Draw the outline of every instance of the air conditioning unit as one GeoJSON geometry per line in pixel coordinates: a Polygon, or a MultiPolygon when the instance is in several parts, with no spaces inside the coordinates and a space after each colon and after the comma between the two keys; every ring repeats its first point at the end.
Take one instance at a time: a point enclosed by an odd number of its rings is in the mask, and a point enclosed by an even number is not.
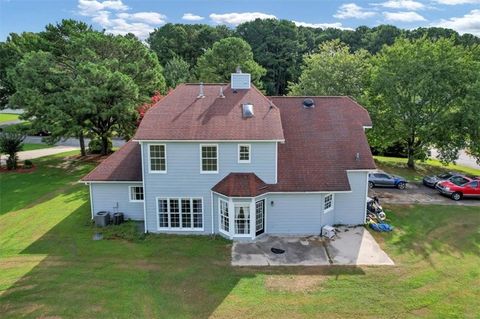
{"type": "Polygon", "coordinates": [[[331,238],[335,237],[336,231],[335,233],[335,228],[331,226],[327,225],[326,225],[322,227],[322,237],[326,237],[330,239],[333,239],[331,238]]]}

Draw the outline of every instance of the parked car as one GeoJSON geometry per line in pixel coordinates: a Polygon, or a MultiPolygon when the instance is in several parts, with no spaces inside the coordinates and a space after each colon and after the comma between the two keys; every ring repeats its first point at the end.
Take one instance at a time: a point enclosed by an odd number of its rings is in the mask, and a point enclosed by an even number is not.
{"type": "Polygon", "coordinates": [[[423,179],[423,184],[426,186],[430,187],[435,188],[436,184],[442,181],[444,181],[456,176],[462,176],[461,174],[453,172],[446,172],[448,173],[444,173],[437,175],[425,176],[423,179]]]}
{"type": "Polygon", "coordinates": [[[398,176],[391,175],[384,172],[376,172],[374,173],[370,173],[368,179],[368,185],[370,189],[374,187],[396,187],[399,189],[405,189],[406,187],[407,182],[405,178],[398,176]]]}
{"type": "Polygon", "coordinates": [[[441,194],[448,196],[452,199],[456,201],[460,200],[464,197],[480,197],[480,178],[471,179],[471,178],[464,176],[458,176],[449,180],[437,183],[436,188],[441,194]]]}

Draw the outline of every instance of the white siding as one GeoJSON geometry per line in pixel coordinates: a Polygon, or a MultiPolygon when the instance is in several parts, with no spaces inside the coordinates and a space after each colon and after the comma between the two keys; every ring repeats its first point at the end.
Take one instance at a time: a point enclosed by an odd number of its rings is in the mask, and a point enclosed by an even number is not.
{"type": "Polygon", "coordinates": [[[334,210],[335,214],[334,224],[342,224],[353,225],[364,224],[365,220],[365,209],[366,197],[368,186],[368,172],[348,172],[348,178],[352,192],[348,193],[341,193],[335,194],[334,210]]]}
{"type": "Polygon", "coordinates": [[[322,223],[321,220],[323,212],[323,198],[321,194],[269,194],[266,201],[267,211],[267,233],[272,234],[299,235],[312,235],[320,233],[322,223]]]}
{"type": "MultiPolygon", "coordinates": [[[[203,198],[204,232],[191,232],[197,234],[212,234],[211,203],[211,188],[227,175],[232,172],[253,172],[267,183],[273,183],[275,179],[275,162],[276,142],[248,142],[251,146],[251,163],[238,163],[238,143],[232,142],[218,142],[218,164],[219,174],[200,174],[200,143],[186,142],[170,142],[166,145],[167,161],[167,174],[148,173],[148,144],[145,144],[143,157],[144,161],[146,213],[146,224],[148,232],[158,232],[156,206],[156,197],[188,197],[203,198]]],[[[214,210],[214,232],[218,232],[217,210],[214,210]]]]}
{"type": "Polygon", "coordinates": [[[117,183],[119,184],[111,183],[91,183],[92,197],[92,205],[93,213],[95,214],[100,211],[119,212],[123,212],[126,219],[140,220],[144,220],[143,209],[143,202],[129,202],[129,186],[142,186],[142,183],[117,183]],[[118,205],[118,209],[114,208],[118,205]]]}

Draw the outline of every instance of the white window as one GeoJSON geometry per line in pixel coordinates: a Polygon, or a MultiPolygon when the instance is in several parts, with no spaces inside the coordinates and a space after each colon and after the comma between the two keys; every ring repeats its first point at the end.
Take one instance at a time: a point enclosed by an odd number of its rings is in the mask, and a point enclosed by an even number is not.
{"type": "Polygon", "coordinates": [[[251,153],[250,155],[251,146],[248,144],[239,144],[238,147],[238,162],[241,163],[250,163],[251,161],[251,153]]]}
{"type": "Polygon", "coordinates": [[[249,234],[250,232],[250,212],[249,205],[238,205],[240,206],[235,206],[235,213],[234,220],[235,230],[235,234],[238,235],[249,234]]]}
{"type": "Polygon", "coordinates": [[[203,204],[201,198],[157,198],[158,224],[159,229],[182,230],[203,230],[203,204]]]}
{"type": "Polygon", "coordinates": [[[324,198],[324,213],[325,213],[333,209],[334,201],[334,195],[332,194],[326,194],[324,198]]]}
{"type": "Polygon", "coordinates": [[[150,168],[150,172],[156,172],[165,173],[166,171],[166,146],[163,144],[150,144],[149,147],[149,156],[150,168]]]}
{"type": "Polygon", "coordinates": [[[130,186],[129,188],[130,198],[130,202],[140,202],[144,200],[143,186],[130,186]]]}
{"type": "Polygon", "coordinates": [[[220,229],[223,231],[228,233],[230,228],[229,225],[229,219],[228,202],[224,200],[220,199],[219,198],[219,202],[220,222],[220,229]]]}
{"type": "Polygon", "coordinates": [[[201,145],[200,154],[201,152],[201,173],[218,173],[218,147],[217,145],[207,144],[203,144],[205,145],[201,145]]]}

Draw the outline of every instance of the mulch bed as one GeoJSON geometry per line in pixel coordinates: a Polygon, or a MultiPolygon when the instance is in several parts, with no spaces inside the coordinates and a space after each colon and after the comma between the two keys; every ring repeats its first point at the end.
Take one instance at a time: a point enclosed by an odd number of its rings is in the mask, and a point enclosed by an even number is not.
{"type": "Polygon", "coordinates": [[[19,174],[26,173],[30,173],[35,171],[36,170],[36,166],[34,164],[31,168],[27,168],[19,167],[15,170],[9,170],[5,167],[0,167],[0,173],[21,173],[19,174]]]}

